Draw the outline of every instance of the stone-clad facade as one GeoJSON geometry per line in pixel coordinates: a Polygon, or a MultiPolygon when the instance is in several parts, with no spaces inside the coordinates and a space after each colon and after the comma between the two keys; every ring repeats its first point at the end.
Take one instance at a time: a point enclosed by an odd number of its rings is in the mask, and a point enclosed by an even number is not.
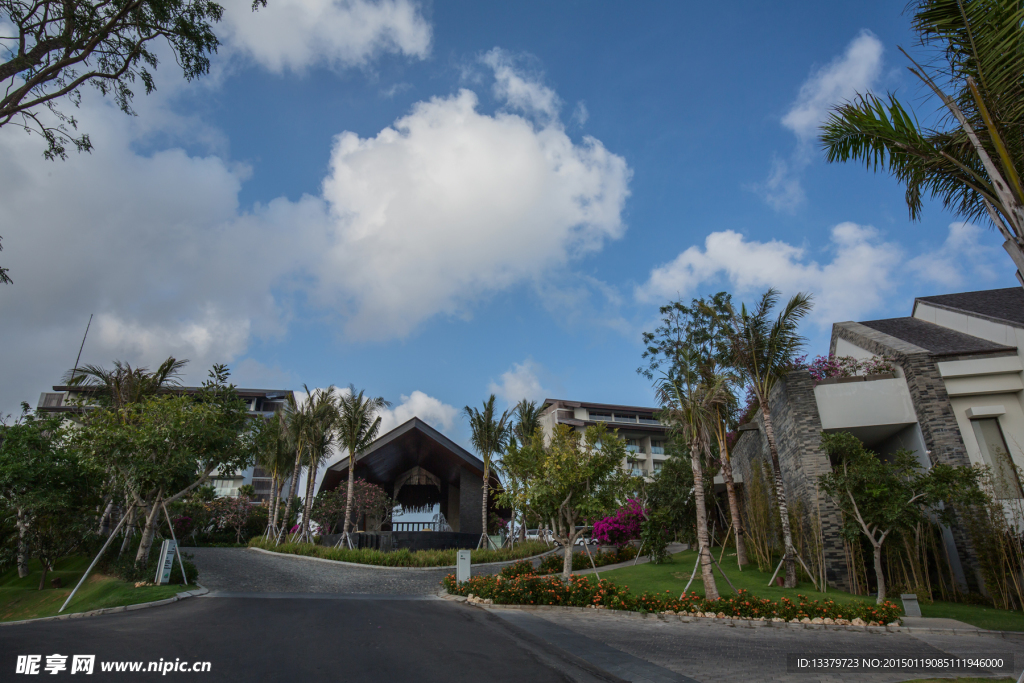
{"type": "MultiPolygon", "coordinates": [[[[791,373],[773,389],[770,399],[772,408],[771,412],[785,491],[791,506],[798,500],[803,501],[809,510],[818,510],[822,525],[826,578],[830,586],[849,591],[851,584],[840,531],[840,515],[836,507],[816,486],[818,477],[830,471],[828,457],[820,448],[822,426],[814,396],[812,378],[807,370],[798,370],[791,373]]],[[[734,467],[740,472],[744,482],[749,482],[753,467],[761,467],[761,461],[771,464],[771,456],[763,426],[763,417],[760,410],[751,423],[742,427],[732,453],[734,467]]]]}
{"type": "MultiPolygon", "coordinates": [[[[893,372],[824,380],[817,387],[806,369],[793,371],[774,388],[770,400],[784,487],[791,507],[798,501],[821,514],[827,576],[831,586],[850,589],[849,565],[840,533],[840,515],[834,504],[819,492],[815,482],[832,467],[820,447],[822,432],[849,431],[883,459],[901,448],[914,452],[923,468],[939,463],[954,466],[986,466],[993,475],[993,495],[1005,503],[1024,502],[1024,490],[1015,469],[1024,467],[1024,288],[1013,288],[918,298],[911,317],[833,324],[830,353],[863,361],[885,357],[893,372]]],[[[984,581],[974,548],[964,530],[956,525],[942,533],[954,576],[964,589],[984,592],[984,581]]],[[[761,461],[771,461],[760,412],[749,425],[742,426],[732,454],[735,468],[746,482],[761,461]]]]}

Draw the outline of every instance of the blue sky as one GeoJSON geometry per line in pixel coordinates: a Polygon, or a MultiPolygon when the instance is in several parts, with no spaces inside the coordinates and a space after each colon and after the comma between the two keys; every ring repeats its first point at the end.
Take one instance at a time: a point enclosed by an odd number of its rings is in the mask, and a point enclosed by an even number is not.
{"type": "Polygon", "coordinates": [[[807,3],[415,2],[411,0],[273,0],[254,15],[245,0],[229,0],[210,77],[186,84],[165,53],[154,95],[136,97],[137,117],[128,118],[90,92],[77,114],[97,149],[62,162],[43,161],[41,141],[8,128],[0,131],[0,231],[14,285],[0,289],[0,342],[7,352],[0,368],[0,410],[7,414],[48,388],[72,365],[89,313],[96,315],[82,361],[108,365],[115,358],[153,367],[169,354],[191,359],[189,381],[199,382],[212,362],[228,362],[240,386],[288,387],[354,384],[394,402],[389,427],[416,413],[464,443],[467,430],[456,409],[497,392],[503,402],[544,397],[648,405],[654,392],[635,371],[641,360],[640,333],[654,325],[660,303],[727,290],[748,301],[770,286],[816,294],[816,314],[805,326],[810,354],[826,353],[831,322],[909,315],[914,296],[1015,285],[1009,262],[989,227],[964,225],[931,203],[918,224],[909,221],[901,189],[889,178],[852,165],[826,165],[813,135],[828,107],[860,90],[897,91],[927,118],[935,112],[907,71],[896,46],[914,47],[908,20],[893,3],[807,3]]]}

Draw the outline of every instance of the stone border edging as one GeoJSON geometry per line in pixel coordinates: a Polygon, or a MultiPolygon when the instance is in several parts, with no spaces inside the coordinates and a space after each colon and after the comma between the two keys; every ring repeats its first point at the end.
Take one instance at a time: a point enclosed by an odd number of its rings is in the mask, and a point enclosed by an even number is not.
{"type": "Polygon", "coordinates": [[[97,609],[89,611],[14,621],[0,622],[0,627],[7,626],[40,622],[74,619],[149,608],[169,604],[192,597],[196,597],[207,594],[209,590],[200,585],[199,590],[185,591],[181,592],[170,598],[155,601],[97,609]]]}
{"type": "MultiPolygon", "coordinates": [[[[282,553],[255,547],[248,547],[248,549],[280,557],[291,557],[334,564],[339,565],[382,570],[421,571],[428,571],[455,570],[457,565],[424,567],[399,567],[349,562],[292,553],[282,553]]],[[[472,564],[471,567],[484,567],[507,564],[527,560],[532,560],[549,555],[558,549],[554,548],[538,555],[511,560],[472,564]]]]}
{"type": "MultiPolygon", "coordinates": [[[[865,632],[869,633],[904,632],[910,634],[968,635],[998,637],[1011,640],[1024,640],[1024,632],[989,630],[977,628],[963,629],[952,629],[900,626],[866,626],[758,621],[749,621],[739,618],[693,617],[681,615],[670,615],[622,610],[599,610],[585,607],[546,605],[503,605],[493,604],[481,605],[477,604],[480,608],[531,611],[557,611],[584,612],[588,614],[605,613],[639,618],[656,619],[663,621],[679,621],[686,623],[720,624],[728,627],[755,628],[779,628],[865,632]]],[[[468,603],[466,597],[453,595],[442,589],[438,597],[448,600],[468,603]]]]}

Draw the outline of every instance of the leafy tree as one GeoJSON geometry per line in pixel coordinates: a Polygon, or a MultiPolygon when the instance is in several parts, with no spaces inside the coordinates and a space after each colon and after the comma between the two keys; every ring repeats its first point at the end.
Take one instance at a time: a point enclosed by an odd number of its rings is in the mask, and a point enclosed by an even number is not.
{"type": "Polygon", "coordinates": [[[913,529],[933,515],[946,525],[953,523],[952,506],[985,503],[985,497],[978,485],[980,471],[970,467],[954,467],[939,463],[926,470],[921,469],[916,458],[911,451],[903,449],[884,459],[865,449],[857,438],[846,432],[822,434],[822,447],[833,462],[832,472],[819,477],[821,488],[843,512],[844,534],[852,540],[863,534],[871,543],[874,553],[874,567],[878,589],[876,603],[882,604],[886,591],[882,560],[883,544],[893,531],[913,529]]]}
{"type": "Polygon", "coordinates": [[[244,484],[238,488],[238,496],[244,496],[247,498],[251,499],[256,496],[255,487],[251,484],[244,484]]]}
{"type": "MultiPolygon", "coordinates": [[[[287,402],[283,412],[283,418],[287,442],[291,447],[294,454],[294,464],[291,469],[292,474],[287,501],[285,508],[285,518],[282,524],[281,533],[291,525],[292,512],[296,510],[296,499],[298,483],[308,452],[308,442],[309,424],[311,420],[308,401],[299,404],[292,393],[288,393],[287,402]]],[[[303,388],[306,395],[311,395],[308,388],[304,383],[303,388]]]]}
{"type": "Polygon", "coordinates": [[[229,371],[222,365],[215,365],[210,372],[210,378],[195,396],[163,394],[125,405],[120,411],[111,408],[89,411],[75,435],[79,446],[109,472],[113,472],[121,486],[144,515],[145,523],[136,561],[141,567],[146,565],[163,505],[179,499],[206,483],[214,471],[235,471],[251,464],[256,454],[245,403],[239,399],[233,385],[228,384],[229,371]]]}
{"type": "Polygon", "coordinates": [[[535,401],[531,401],[527,399],[522,399],[516,406],[514,410],[514,418],[515,422],[513,427],[511,436],[515,438],[522,444],[528,443],[536,432],[541,429],[540,418],[541,409],[535,401]]]}
{"type": "Polygon", "coordinates": [[[69,386],[93,389],[90,393],[96,405],[120,410],[130,403],[136,403],[162,392],[180,386],[180,372],[189,361],[169,357],[152,373],[147,367],[133,368],[130,364],[119,361],[114,361],[112,370],[90,364],[66,372],[64,379],[69,386]]]}
{"type": "Polygon", "coordinates": [[[942,200],[944,207],[970,221],[987,215],[1004,239],[1004,247],[1014,261],[1018,279],[1024,284],[1024,146],[1020,131],[1024,118],[1024,6],[1017,0],[914,0],[912,25],[923,47],[933,48],[935,57],[924,67],[901,49],[913,65],[908,69],[935,95],[948,112],[933,129],[922,125],[891,92],[885,98],[865,93],[835,108],[823,128],[821,140],[830,162],[860,161],[873,170],[885,169],[906,188],[906,201],[912,219],[920,219],[925,194],[942,200]]]}
{"type": "MultiPolygon", "coordinates": [[[[121,111],[134,116],[131,104],[137,79],[147,94],[156,89],[152,72],[159,62],[152,49],[154,40],[163,39],[169,46],[186,79],[190,81],[209,72],[209,54],[216,51],[219,42],[211,27],[222,18],[223,8],[210,0],[132,0],[114,3],[92,0],[36,1],[0,0],[3,51],[0,55],[0,81],[4,93],[0,103],[0,126],[11,125],[42,135],[48,145],[44,155],[47,159],[66,158],[66,145],[73,145],[80,151],[89,151],[92,147],[88,134],[75,135],[77,120],[58,107],[64,99],[77,107],[81,99],[81,87],[89,83],[104,95],[112,94],[121,111]],[[43,106],[49,110],[49,117],[40,113],[43,106]]],[[[253,0],[253,10],[266,4],[265,0],[253,0]]]]}
{"type": "Polygon", "coordinates": [[[679,300],[660,307],[661,323],[653,332],[645,332],[642,337],[646,348],[642,356],[647,362],[647,366],[638,368],[637,372],[652,381],[659,371],[674,381],[684,371],[681,366],[684,356],[687,363],[696,362],[703,382],[707,384],[722,383],[724,400],[714,406],[713,434],[716,442],[733,528],[735,532],[738,565],[748,564],[743,526],[729,452],[728,435],[730,426],[736,422],[737,402],[734,390],[740,379],[731,367],[732,361],[727,325],[731,296],[724,291],[707,298],[694,299],[688,307],[679,300]]]}
{"type": "Polygon", "coordinates": [[[718,418],[717,407],[727,401],[727,392],[724,381],[719,376],[707,381],[700,373],[700,367],[689,358],[690,350],[683,350],[673,368],[677,375],[673,378],[666,378],[660,383],[658,391],[660,401],[663,406],[662,416],[689,446],[690,460],[694,485],[694,499],[702,578],[707,599],[714,600],[719,597],[714,577],[707,520],[703,469],[701,458],[710,459],[711,441],[715,423],[718,418]]]}
{"type": "Polygon", "coordinates": [[[572,547],[585,531],[583,525],[608,514],[619,506],[629,475],[620,466],[626,455],[625,442],[614,432],[609,432],[604,422],[579,432],[566,425],[557,425],[548,444],[540,432],[535,433],[530,443],[523,446],[511,443],[505,461],[511,461],[525,484],[521,495],[524,507],[550,526],[556,539],[564,548],[563,576],[566,580],[572,574],[572,547]]]}
{"type": "Polygon", "coordinates": [[[365,396],[363,389],[357,393],[354,386],[350,385],[348,394],[341,397],[339,404],[338,430],[340,444],[349,452],[349,462],[345,517],[343,531],[346,535],[351,533],[354,527],[353,506],[356,496],[354,471],[360,455],[373,443],[379,432],[382,418],[379,413],[392,405],[381,397],[372,398],[365,396]]]}
{"type": "Polygon", "coordinates": [[[784,546],[785,571],[785,587],[795,588],[797,583],[795,553],[790,527],[788,508],[779,460],[771,410],[770,396],[773,389],[793,368],[797,353],[805,341],[798,333],[798,324],[811,310],[811,295],[800,293],[794,295],[773,321],[770,316],[778,301],[778,292],[770,288],[752,310],[743,305],[737,312],[729,302],[724,306],[726,327],[733,366],[740,371],[759,402],[773,467],[776,487],[776,499],[780,512],[784,546]]]}
{"type": "MultiPolygon", "coordinates": [[[[666,451],[669,457],[665,460],[661,469],[646,487],[646,500],[649,508],[663,512],[666,516],[665,522],[669,528],[679,530],[685,540],[692,545],[696,545],[696,515],[693,472],[690,462],[689,446],[681,438],[679,432],[670,433],[666,451]]],[[[704,501],[712,500],[713,492],[713,478],[705,478],[704,485],[704,501]]]]}
{"type": "Polygon", "coordinates": [[[484,402],[482,411],[465,405],[463,412],[470,422],[471,432],[471,442],[476,450],[480,453],[484,463],[482,494],[482,533],[479,545],[489,547],[491,538],[487,535],[488,523],[488,507],[489,479],[493,456],[503,451],[508,443],[511,432],[510,416],[507,410],[496,417],[495,395],[491,394],[489,398],[484,402]]]}
{"type": "Polygon", "coordinates": [[[13,425],[0,425],[0,514],[13,518],[17,533],[17,560],[19,576],[28,576],[27,560],[32,554],[42,562],[42,572],[39,588],[44,589],[47,570],[52,569],[56,560],[70,553],[88,537],[94,523],[99,494],[100,472],[68,445],[68,428],[62,416],[40,417],[26,411],[13,425]]]}
{"type": "MultiPolygon", "coordinates": [[[[388,519],[395,503],[381,487],[357,478],[353,487],[354,493],[350,510],[352,517],[353,526],[358,525],[360,518],[374,519],[377,531],[388,519]]],[[[348,507],[347,487],[329,491],[321,491],[317,494],[310,516],[319,524],[322,534],[331,534],[341,524],[343,529],[345,512],[348,507]]]]}

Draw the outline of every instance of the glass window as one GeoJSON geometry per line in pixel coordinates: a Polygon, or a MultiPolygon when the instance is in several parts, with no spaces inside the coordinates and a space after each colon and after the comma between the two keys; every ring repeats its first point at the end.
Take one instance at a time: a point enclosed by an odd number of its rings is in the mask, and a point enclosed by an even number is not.
{"type": "Polygon", "coordinates": [[[656,473],[662,471],[663,467],[663,463],[661,462],[657,462],[653,463],[653,471],[656,473]]]}
{"type": "Polygon", "coordinates": [[[615,413],[614,416],[614,422],[625,422],[636,423],[638,418],[634,415],[627,415],[615,413]]]}
{"type": "Polygon", "coordinates": [[[972,425],[985,462],[990,467],[992,476],[995,498],[1000,499],[1017,499],[1024,498],[1017,472],[1003,437],[997,418],[972,419],[972,425]]]}
{"type": "Polygon", "coordinates": [[[632,465],[631,472],[633,476],[641,477],[644,476],[644,472],[641,466],[637,463],[632,465]]]}
{"type": "Polygon", "coordinates": [[[589,419],[592,421],[598,421],[611,422],[613,417],[609,414],[592,413],[589,414],[589,419]]]}
{"type": "Polygon", "coordinates": [[[636,439],[626,439],[626,450],[630,452],[638,452],[640,449],[639,441],[636,439]]]}
{"type": "Polygon", "coordinates": [[[651,450],[652,454],[657,454],[664,455],[665,453],[664,441],[656,440],[652,440],[651,445],[651,450]]]}

